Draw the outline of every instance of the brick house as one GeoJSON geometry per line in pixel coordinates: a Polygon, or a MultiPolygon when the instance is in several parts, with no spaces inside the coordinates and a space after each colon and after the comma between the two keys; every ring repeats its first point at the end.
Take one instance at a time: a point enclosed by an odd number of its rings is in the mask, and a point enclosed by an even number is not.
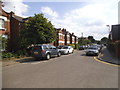
{"type": "Polygon", "coordinates": [[[61,45],[65,45],[65,37],[64,30],[60,28],[56,29],[55,29],[57,37],[53,45],[57,46],[61,45]]]}
{"type": "Polygon", "coordinates": [[[57,38],[54,43],[53,45],[57,46],[62,45],[63,45],[76,44],[74,43],[78,44],[78,40],[77,36],[75,36],[72,32],[72,34],[67,31],[65,30],[67,29],[63,29],[59,28],[60,29],[54,29],[56,30],[57,38]]]}
{"type": "MultiPolygon", "coordinates": [[[[7,42],[8,46],[6,49],[9,51],[17,51],[19,48],[18,39],[21,28],[21,23],[22,23],[27,19],[25,19],[21,17],[17,16],[12,12],[9,13],[4,11],[1,6],[0,8],[0,12],[1,10],[0,15],[0,36],[1,34],[3,38],[4,37],[8,39],[8,44],[7,42]]],[[[0,3],[1,5],[1,1],[0,3]]]]}
{"type": "Polygon", "coordinates": [[[1,8],[3,7],[0,7],[0,36],[1,34],[4,38],[5,36],[7,39],[10,34],[10,14],[6,12],[1,8]]]}
{"type": "Polygon", "coordinates": [[[76,40],[75,36],[76,37],[73,32],[71,35],[71,42],[70,40],[71,44],[75,44],[76,43],[75,40],[76,42],[75,38],[76,40]]]}
{"type": "MultiPolygon", "coordinates": [[[[10,38],[10,14],[4,11],[1,6],[2,6],[2,2],[0,0],[0,36],[4,37],[9,40],[10,38]]],[[[5,50],[6,49],[4,44],[3,46],[3,50],[5,50]]],[[[8,42],[8,44],[9,44],[9,43],[8,42]]]]}
{"type": "Polygon", "coordinates": [[[70,44],[71,39],[71,35],[67,30],[66,33],[66,39],[65,37],[66,41],[66,45],[70,44]]]}
{"type": "Polygon", "coordinates": [[[18,38],[19,38],[21,27],[22,29],[22,25],[20,25],[26,21],[24,20],[28,20],[26,19],[25,19],[16,15],[12,12],[10,12],[10,27],[11,25],[10,30],[10,43],[9,48],[10,46],[9,51],[17,51],[19,48],[18,38]]]}

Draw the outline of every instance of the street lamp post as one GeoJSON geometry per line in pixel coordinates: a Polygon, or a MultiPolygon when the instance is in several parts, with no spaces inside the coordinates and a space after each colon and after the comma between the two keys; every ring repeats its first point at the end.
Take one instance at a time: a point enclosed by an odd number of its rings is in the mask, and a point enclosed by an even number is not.
{"type": "Polygon", "coordinates": [[[110,34],[110,25],[106,25],[108,28],[110,34]]]}
{"type": "Polygon", "coordinates": [[[112,34],[110,29],[110,25],[105,25],[108,27],[109,33],[109,39],[112,40],[112,34]]]}

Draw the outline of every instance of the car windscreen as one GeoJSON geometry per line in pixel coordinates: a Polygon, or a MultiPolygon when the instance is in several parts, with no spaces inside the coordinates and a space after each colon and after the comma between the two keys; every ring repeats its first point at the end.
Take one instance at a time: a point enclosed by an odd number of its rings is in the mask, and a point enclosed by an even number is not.
{"type": "Polygon", "coordinates": [[[68,49],[68,47],[64,47],[61,49],[68,49]]]}

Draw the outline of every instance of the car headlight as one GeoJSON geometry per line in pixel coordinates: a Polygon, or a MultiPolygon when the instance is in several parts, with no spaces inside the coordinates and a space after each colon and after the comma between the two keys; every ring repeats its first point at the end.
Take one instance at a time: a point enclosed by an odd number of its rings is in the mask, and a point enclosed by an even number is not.
{"type": "Polygon", "coordinates": [[[98,51],[95,51],[95,53],[98,53],[98,51]]]}

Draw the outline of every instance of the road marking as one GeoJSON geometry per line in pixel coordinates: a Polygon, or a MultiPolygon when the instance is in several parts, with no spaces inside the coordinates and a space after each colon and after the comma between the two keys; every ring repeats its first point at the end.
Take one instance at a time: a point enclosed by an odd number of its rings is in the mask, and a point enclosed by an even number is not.
{"type": "Polygon", "coordinates": [[[120,65],[117,65],[109,63],[99,60],[95,57],[94,56],[94,60],[98,61],[99,62],[104,63],[110,65],[117,67],[120,67],[120,65]]]}

